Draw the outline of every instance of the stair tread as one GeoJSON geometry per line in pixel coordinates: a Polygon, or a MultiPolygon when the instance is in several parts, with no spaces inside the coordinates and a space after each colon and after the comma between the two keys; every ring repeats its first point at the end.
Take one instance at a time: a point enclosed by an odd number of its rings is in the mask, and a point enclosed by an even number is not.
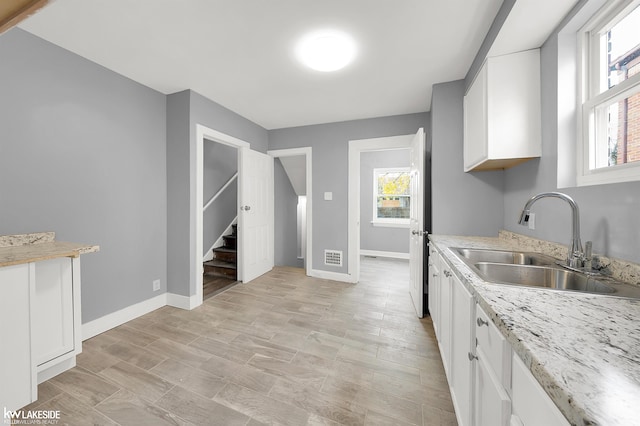
{"type": "Polygon", "coordinates": [[[214,259],[203,263],[206,266],[215,267],[231,269],[237,269],[237,265],[233,263],[221,261],[219,260],[214,259]]]}
{"type": "Polygon", "coordinates": [[[213,249],[214,252],[218,251],[219,252],[227,252],[234,253],[238,251],[235,248],[231,248],[223,246],[222,247],[218,247],[213,249]]]}

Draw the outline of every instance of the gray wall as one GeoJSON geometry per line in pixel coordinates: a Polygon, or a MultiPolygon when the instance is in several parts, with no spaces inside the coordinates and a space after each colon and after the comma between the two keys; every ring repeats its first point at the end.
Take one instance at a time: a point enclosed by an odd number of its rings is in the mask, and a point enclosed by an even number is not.
{"type": "Polygon", "coordinates": [[[100,244],[101,252],[82,256],[82,322],[87,322],[162,293],[166,290],[166,248],[167,234],[165,96],[19,29],[15,28],[0,36],[0,213],[0,235],[54,230],[58,240],[100,244]],[[161,292],[152,292],[153,279],[161,279],[161,292]]]}
{"type": "Polygon", "coordinates": [[[167,257],[165,261],[167,266],[167,292],[189,296],[188,280],[192,254],[190,246],[190,172],[190,155],[189,144],[190,124],[189,120],[190,108],[190,91],[184,91],[167,96],[166,133],[167,207],[167,218],[169,226],[167,228],[167,257]]]}
{"type": "Polygon", "coordinates": [[[274,262],[276,266],[281,266],[304,267],[304,261],[297,258],[297,207],[298,197],[279,159],[277,157],[274,161],[274,183],[275,201],[274,214],[275,218],[274,237],[274,262]]]}
{"type": "Polygon", "coordinates": [[[384,251],[402,253],[409,253],[409,228],[404,228],[373,226],[372,222],[373,218],[373,170],[377,168],[410,167],[410,150],[394,150],[361,152],[361,174],[360,178],[361,192],[360,202],[361,206],[360,229],[360,250],[384,251]]]}
{"type": "Polygon", "coordinates": [[[281,149],[299,147],[312,147],[313,151],[313,201],[312,205],[313,229],[313,252],[312,269],[343,273],[348,273],[348,141],[352,140],[410,134],[422,127],[429,133],[429,112],[396,116],[273,130],[269,130],[269,149],[281,149]],[[343,267],[338,267],[324,265],[324,249],[343,250],[343,267]],[[333,192],[333,201],[325,201],[323,197],[324,192],[333,192]]]}
{"type": "MultiPolygon", "coordinates": [[[[203,148],[203,203],[207,203],[229,180],[238,170],[238,149],[227,145],[211,141],[205,141],[203,148]]],[[[203,241],[203,253],[205,254],[227,229],[237,215],[238,180],[236,179],[223,191],[203,213],[203,226],[204,230],[203,241]]]]}
{"type": "MultiPolygon", "coordinates": [[[[568,244],[570,240],[570,208],[559,200],[541,200],[534,205],[533,210],[536,214],[536,229],[532,231],[516,223],[521,209],[529,197],[541,192],[557,190],[557,169],[563,166],[557,164],[558,133],[557,127],[557,32],[545,42],[541,50],[542,108],[542,157],[505,171],[504,228],[516,232],[547,240],[568,244]]],[[[576,188],[565,188],[559,189],[574,198],[580,208],[583,241],[592,240],[594,252],[635,262],[640,264],[640,228],[637,215],[640,210],[640,182],[629,183],[601,185],[576,188]]]]}
{"type": "Polygon", "coordinates": [[[195,225],[196,211],[190,200],[195,199],[195,168],[196,124],[202,125],[250,143],[252,149],[265,153],[268,145],[268,134],[267,130],[191,90],[188,90],[167,96],[167,175],[169,180],[167,184],[167,201],[169,205],[169,218],[170,228],[168,232],[167,257],[168,292],[184,296],[190,296],[196,294],[196,265],[201,262],[195,257],[195,242],[196,238],[195,225]]]}
{"type": "Polygon", "coordinates": [[[485,58],[514,5],[517,0],[503,0],[503,2],[490,28],[466,75],[465,80],[465,92],[469,88],[481,66],[485,58]]]}
{"type": "Polygon", "coordinates": [[[468,173],[463,173],[463,112],[464,80],[434,85],[431,108],[431,121],[432,205],[432,233],[441,234],[495,236],[503,224],[503,171],[491,171],[468,173]]]}

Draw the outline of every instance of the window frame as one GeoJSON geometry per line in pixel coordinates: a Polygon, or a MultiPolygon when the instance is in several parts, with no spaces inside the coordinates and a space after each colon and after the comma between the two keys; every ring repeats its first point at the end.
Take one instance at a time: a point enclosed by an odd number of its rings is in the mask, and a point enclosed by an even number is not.
{"type": "MultiPolygon", "coordinates": [[[[378,176],[381,174],[394,172],[405,173],[410,176],[410,167],[394,167],[390,168],[373,168],[373,183],[372,187],[373,191],[373,195],[372,206],[373,210],[371,222],[373,226],[392,227],[409,228],[410,224],[410,218],[377,218],[377,212],[378,186],[378,176]]],[[[410,201],[411,204],[411,194],[407,195],[410,201]]]]}
{"type": "Polygon", "coordinates": [[[602,78],[607,78],[601,75],[602,70],[601,63],[602,49],[604,45],[601,41],[602,32],[607,31],[631,11],[640,6],[640,0],[609,0],[594,14],[578,32],[578,94],[577,98],[578,118],[577,158],[576,165],[577,176],[576,183],[580,186],[635,181],[640,180],[640,161],[612,166],[592,169],[591,165],[595,162],[597,140],[607,137],[605,122],[606,118],[604,111],[615,102],[640,92],[640,72],[606,90],[601,91],[602,78]]]}

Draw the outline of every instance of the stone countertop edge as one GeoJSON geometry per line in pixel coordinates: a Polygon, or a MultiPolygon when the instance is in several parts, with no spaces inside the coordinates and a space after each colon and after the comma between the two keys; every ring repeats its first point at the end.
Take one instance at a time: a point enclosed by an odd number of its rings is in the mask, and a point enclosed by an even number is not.
{"type": "Polygon", "coordinates": [[[74,257],[99,251],[99,246],[79,243],[55,241],[55,233],[51,232],[4,236],[0,236],[0,267],[10,266],[62,257],[74,257]]]}
{"type": "MultiPolygon", "coordinates": [[[[640,301],[610,296],[488,283],[481,279],[448,248],[453,247],[523,250],[522,238],[511,238],[511,234],[501,232],[499,238],[433,235],[428,236],[443,255],[444,259],[505,337],[533,375],[572,425],[623,425],[634,424],[640,414],[637,404],[640,399],[640,329],[637,324],[640,313],[640,301]]],[[[525,246],[525,250],[534,251],[525,246]]]]}

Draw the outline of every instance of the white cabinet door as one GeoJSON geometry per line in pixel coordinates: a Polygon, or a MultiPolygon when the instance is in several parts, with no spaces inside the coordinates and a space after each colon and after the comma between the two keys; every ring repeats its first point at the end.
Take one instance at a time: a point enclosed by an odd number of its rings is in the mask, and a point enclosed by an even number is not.
{"type": "Polygon", "coordinates": [[[477,361],[475,366],[474,401],[474,414],[475,426],[509,426],[511,410],[511,401],[500,380],[495,375],[487,355],[479,346],[476,350],[477,361]]]}
{"type": "Polygon", "coordinates": [[[487,135],[487,105],[486,101],[487,79],[486,75],[487,67],[483,65],[464,98],[463,107],[464,110],[463,115],[464,130],[463,147],[464,165],[465,171],[469,170],[486,159],[488,154],[487,135]]]}
{"type": "Polygon", "coordinates": [[[440,311],[439,306],[440,264],[438,254],[434,248],[430,247],[429,254],[429,271],[428,298],[429,310],[436,337],[439,337],[439,328],[440,324],[439,315],[440,311]]]}
{"type": "Polygon", "coordinates": [[[474,329],[473,324],[475,303],[472,296],[456,276],[452,274],[451,281],[451,297],[452,301],[451,324],[451,375],[450,382],[452,398],[458,421],[461,426],[471,425],[471,409],[473,374],[473,362],[469,355],[474,349],[474,329]]]}
{"type": "Polygon", "coordinates": [[[72,259],[67,257],[35,262],[35,297],[32,305],[34,310],[33,323],[33,354],[35,363],[39,366],[64,354],[74,350],[74,325],[73,292],[72,259]]]}
{"type": "Polygon", "coordinates": [[[551,399],[542,388],[538,382],[514,351],[512,359],[512,397],[513,423],[518,425],[518,421],[525,426],[569,426],[568,422],[551,399]]]}
{"type": "Polygon", "coordinates": [[[440,350],[444,368],[447,377],[450,382],[451,378],[450,374],[451,354],[451,335],[452,331],[451,326],[452,315],[451,296],[451,280],[452,274],[449,268],[440,256],[440,264],[442,267],[442,275],[439,281],[439,318],[440,324],[439,328],[440,332],[439,338],[440,350]]]}
{"type": "Polygon", "coordinates": [[[32,264],[23,264],[0,268],[0,336],[2,343],[0,350],[0,409],[16,410],[28,404],[36,399],[35,378],[35,370],[31,360],[30,307],[33,286],[31,282],[33,269],[32,264]]]}

